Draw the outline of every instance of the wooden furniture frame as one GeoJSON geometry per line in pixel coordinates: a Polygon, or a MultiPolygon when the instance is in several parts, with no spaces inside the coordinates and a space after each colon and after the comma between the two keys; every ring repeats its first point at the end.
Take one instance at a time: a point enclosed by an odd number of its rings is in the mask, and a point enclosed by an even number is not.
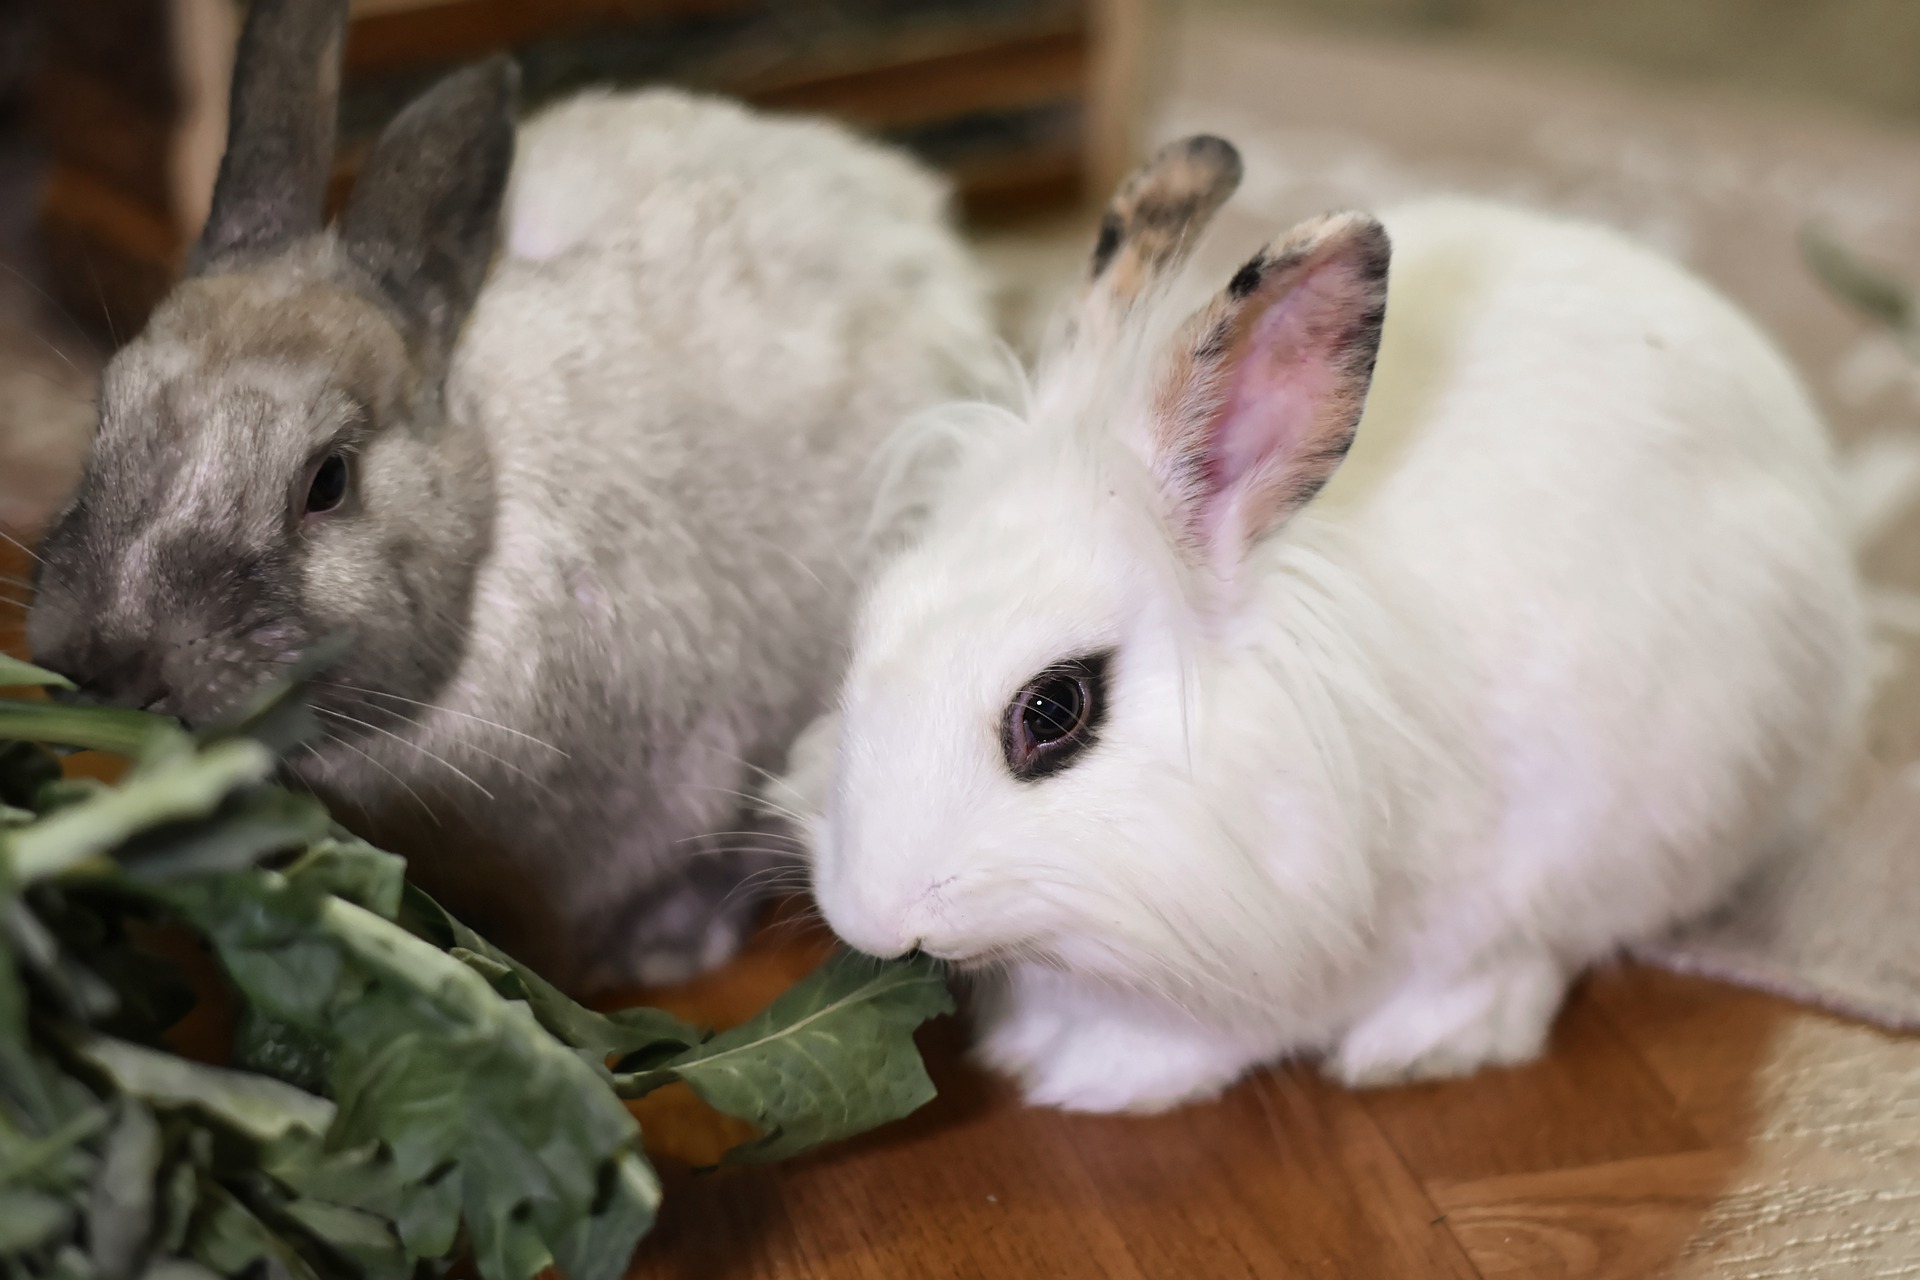
{"type": "MultiPolygon", "coordinates": [[[[344,193],[371,139],[397,108],[448,69],[504,49],[520,57],[530,106],[590,83],[670,83],[736,96],[767,108],[826,113],[906,146],[951,175],[969,216],[1001,217],[1068,202],[1111,185],[1129,154],[1129,110],[1142,0],[354,0],[348,33],[335,196],[344,193]]],[[[241,10],[238,0],[65,0],[47,7],[47,41],[36,101],[52,158],[40,216],[57,291],[75,313],[130,333],[174,280],[201,222],[224,141],[227,85],[241,10]]]]}

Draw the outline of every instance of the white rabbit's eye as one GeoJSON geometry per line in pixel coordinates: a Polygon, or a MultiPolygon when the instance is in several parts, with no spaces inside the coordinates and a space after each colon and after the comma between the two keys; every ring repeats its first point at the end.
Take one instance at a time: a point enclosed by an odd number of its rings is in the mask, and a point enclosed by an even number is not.
{"type": "Polygon", "coordinates": [[[304,504],[303,515],[321,514],[338,508],[346,496],[350,476],[347,458],[343,453],[335,452],[327,455],[316,469],[310,482],[304,504]]]}
{"type": "Polygon", "coordinates": [[[1067,766],[1092,742],[1104,714],[1106,669],[1111,655],[1101,653],[1057,665],[1037,675],[1010,702],[1005,717],[1002,736],[1007,765],[1017,779],[1037,779],[1067,766]]]}

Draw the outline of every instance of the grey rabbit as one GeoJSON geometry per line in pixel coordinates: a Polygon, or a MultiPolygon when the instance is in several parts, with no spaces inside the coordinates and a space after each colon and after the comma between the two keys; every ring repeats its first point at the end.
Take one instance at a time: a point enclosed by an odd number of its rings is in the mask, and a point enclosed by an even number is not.
{"type": "Polygon", "coordinates": [[[44,541],[28,637],[35,656],[100,698],[204,722],[221,715],[325,636],[346,635],[350,648],[313,691],[326,731],[289,768],[367,837],[407,854],[424,884],[575,989],[680,978],[730,955],[750,921],[743,877],[765,861],[746,797],[835,685],[888,430],[923,406],[994,383],[1003,368],[984,289],[947,217],[945,186],[911,161],[823,122],[771,118],[679,92],[586,93],[516,125],[517,69],[504,57],[451,74],[406,108],[380,135],[335,226],[325,226],[346,7],[344,0],[253,0],[237,54],[228,145],[188,275],[105,370],[85,478],[44,541]]]}

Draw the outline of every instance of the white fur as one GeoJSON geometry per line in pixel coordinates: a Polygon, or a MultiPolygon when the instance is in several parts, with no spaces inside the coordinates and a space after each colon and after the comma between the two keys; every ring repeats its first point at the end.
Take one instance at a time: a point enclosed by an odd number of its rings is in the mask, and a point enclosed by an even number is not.
{"type": "Polygon", "coordinates": [[[1218,1090],[1254,1064],[1315,1051],[1351,1083],[1455,1073],[1538,1053],[1571,974],[1716,902],[1761,855],[1819,821],[1855,738],[1866,673],[1862,612],[1827,439],[1806,395],[1775,349],[1731,306],[1673,265],[1603,229],[1452,199],[1408,207],[1383,218],[1395,244],[1385,336],[1368,409],[1344,467],[1305,511],[1256,547],[1227,608],[1175,548],[1141,454],[1153,355],[1184,310],[1168,302],[1103,352],[1071,352],[1041,370],[1029,412],[978,426],[919,539],[881,575],[864,606],[840,715],[800,741],[787,786],[812,809],[815,889],[828,920],[852,944],[883,955],[918,947],[993,975],[979,1049],[1037,1102],[1084,1110],[1154,1109],[1218,1090]],[[1023,784],[1003,764],[997,726],[1014,692],[1050,662],[1114,645],[1110,718],[1098,743],[1061,773],[1023,784]]]}

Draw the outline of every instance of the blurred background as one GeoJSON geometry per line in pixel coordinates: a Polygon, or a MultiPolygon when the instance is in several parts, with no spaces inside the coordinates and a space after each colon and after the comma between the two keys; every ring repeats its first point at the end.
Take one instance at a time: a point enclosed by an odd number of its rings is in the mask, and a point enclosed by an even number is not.
{"type": "MultiPolygon", "coordinates": [[[[1297,218],[1337,205],[1379,206],[1423,191],[1460,188],[1587,215],[1624,227],[1683,259],[1748,307],[1788,349],[1847,443],[1885,429],[1920,431],[1920,378],[1904,337],[1837,298],[1806,265],[1802,236],[1814,228],[1897,277],[1920,278],[1920,4],[1883,0],[356,0],[350,28],[335,197],[345,193],[365,146],[396,107],[447,68],[503,48],[519,54],[531,104],[588,84],[674,83],[743,97],[773,109],[826,112],[911,149],[952,176],[960,210],[997,285],[1008,339],[1024,350],[1081,263],[1103,195],[1141,152],[1162,139],[1203,128],[1231,138],[1248,158],[1248,179],[1215,238],[1223,265],[1297,218]]],[[[0,0],[0,527],[28,538],[59,503],[82,456],[96,369],[168,287],[201,220],[224,138],[226,77],[241,10],[237,0],[0,0]]],[[[1920,519],[1882,529],[1869,561],[1883,618],[1912,623],[1920,580],[1920,519]]],[[[1880,719],[1881,746],[1904,759],[1920,749],[1920,691],[1890,648],[1891,711],[1880,719]]]]}

